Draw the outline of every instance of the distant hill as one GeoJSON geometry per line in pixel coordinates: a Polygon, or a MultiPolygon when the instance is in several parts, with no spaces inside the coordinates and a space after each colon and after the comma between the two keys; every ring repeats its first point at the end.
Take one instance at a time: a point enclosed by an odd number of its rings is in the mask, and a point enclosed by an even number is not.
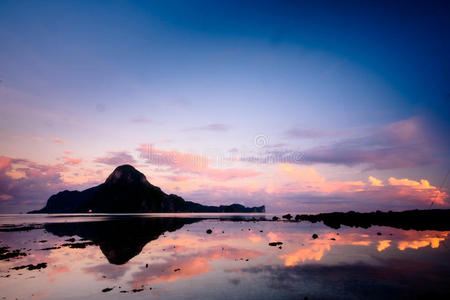
{"type": "Polygon", "coordinates": [[[162,212],[234,212],[238,213],[265,212],[265,206],[255,207],[248,207],[238,204],[234,204],[227,206],[206,206],[185,200],[177,195],[164,193],[160,188],[149,183],[144,174],[140,172],[130,165],[123,165],[118,167],[111,173],[103,184],[81,191],[63,191],[51,196],[48,200],[46,206],[39,210],[32,211],[28,213],[85,213],[89,212],[98,213],[147,213],[151,212],[155,213],[162,212]]]}

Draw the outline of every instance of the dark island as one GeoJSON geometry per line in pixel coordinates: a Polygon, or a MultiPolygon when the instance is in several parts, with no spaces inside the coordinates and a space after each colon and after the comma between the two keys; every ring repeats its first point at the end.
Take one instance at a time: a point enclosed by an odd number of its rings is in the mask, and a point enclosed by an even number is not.
{"type": "Polygon", "coordinates": [[[339,229],[341,225],[352,227],[368,228],[372,226],[386,226],[408,230],[450,230],[450,209],[433,209],[431,210],[411,210],[399,212],[383,212],[379,211],[366,213],[361,213],[352,211],[344,213],[345,212],[324,213],[313,215],[296,215],[295,220],[297,221],[322,222],[326,225],[335,229],[339,229]]]}
{"type": "Polygon", "coordinates": [[[238,204],[215,206],[206,206],[185,200],[177,195],[164,193],[160,188],[149,183],[144,174],[140,172],[130,165],[123,165],[116,168],[109,176],[103,184],[81,191],[63,191],[51,196],[48,200],[46,206],[39,210],[32,211],[28,213],[85,213],[89,212],[96,213],[163,213],[180,212],[221,213],[225,212],[238,213],[265,212],[265,206],[255,207],[248,207],[238,204]]]}

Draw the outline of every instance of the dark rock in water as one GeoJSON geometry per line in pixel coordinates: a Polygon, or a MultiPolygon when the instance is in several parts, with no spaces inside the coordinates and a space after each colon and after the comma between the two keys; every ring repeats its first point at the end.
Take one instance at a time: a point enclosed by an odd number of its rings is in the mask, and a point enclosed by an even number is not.
{"type": "Polygon", "coordinates": [[[383,234],[381,232],[377,232],[377,235],[380,236],[383,234]]]}
{"type": "Polygon", "coordinates": [[[0,260],[4,260],[21,256],[27,256],[27,254],[25,253],[20,252],[20,249],[9,251],[9,247],[0,247],[0,260]]]}
{"type": "Polygon", "coordinates": [[[337,239],[333,238],[331,238],[329,239],[335,241],[337,239]]]}
{"type": "Polygon", "coordinates": [[[59,249],[62,247],[56,246],[54,247],[50,247],[39,249],[42,250],[52,250],[59,249]]]}
{"type": "Polygon", "coordinates": [[[47,263],[43,262],[45,263],[40,263],[36,265],[32,265],[32,264],[20,266],[11,268],[12,269],[17,270],[24,269],[33,270],[37,270],[48,267],[47,266],[47,263]]]}
{"type": "Polygon", "coordinates": [[[241,213],[260,212],[265,212],[265,206],[255,207],[248,207],[238,204],[234,204],[226,206],[205,206],[194,202],[186,201],[177,195],[164,193],[159,187],[154,186],[148,182],[144,174],[143,174],[130,165],[123,165],[116,168],[109,176],[104,183],[83,191],[63,191],[51,196],[48,200],[46,206],[39,210],[29,212],[32,213],[86,213],[90,212],[97,213],[137,213],[160,212],[237,212],[241,213]]]}
{"type": "Polygon", "coordinates": [[[280,219],[276,216],[275,216],[271,219],[274,221],[276,221],[280,219]]]}
{"type": "Polygon", "coordinates": [[[103,293],[111,291],[115,288],[114,287],[112,288],[106,288],[102,290],[103,293]]]}
{"type": "Polygon", "coordinates": [[[133,289],[132,291],[133,293],[140,292],[144,290],[143,288],[139,289],[133,289]]]}
{"type": "Polygon", "coordinates": [[[0,226],[0,232],[9,232],[24,231],[28,231],[36,229],[40,229],[42,228],[38,225],[19,226],[11,225],[2,225],[4,226],[0,226]]]}
{"type": "Polygon", "coordinates": [[[282,218],[289,220],[293,219],[292,218],[292,215],[290,214],[285,214],[287,215],[283,215],[282,218]]]}
{"type": "Polygon", "coordinates": [[[92,242],[82,242],[78,243],[66,243],[61,245],[61,246],[66,247],[81,249],[87,248],[85,247],[87,246],[94,245],[94,243],[92,242]]]}
{"type": "Polygon", "coordinates": [[[284,244],[281,242],[271,242],[270,241],[269,246],[278,246],[284,244]]]}
{"type": "Polygon", "coordinates": [[[297,222],[301,220],[301,219],[300,215],[296,215],[295,218],[296,223],[297,222]]]}
{"type": "Polygon", "coordinates": [[[175,271],[173,272],[177,272],[181,270],[180,268],[177,268],[173,270],[175,271]]]}
{"type": "Polygon", "coordinates": [[[211,234],[212,232],[212,230],[211,229],[207,229],[206,232],[207,234],[211,234]]]}
{"type": "Polygon", "coordinates": [[[318,237],[318,235],[317,234],[313,234],[312,237],[313,239],[317,239],[318,237]]]}

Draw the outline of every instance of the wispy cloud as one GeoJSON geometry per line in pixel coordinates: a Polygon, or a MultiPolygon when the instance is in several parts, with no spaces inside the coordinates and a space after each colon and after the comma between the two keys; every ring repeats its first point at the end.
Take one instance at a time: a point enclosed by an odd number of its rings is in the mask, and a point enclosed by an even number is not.
{"type": "Polygon", "coordinates": [[[212,123],[214,124],[209,124],[204,126],[200,126],[188,128],[183,131],[210,131],[223,132],[228,131],[232,128],[228,125],[219,123],[212,123]]]}
{"type": "Polygon", "coordinates": [[[393,123],[381,128],[372,131],[361,137],[345,138],[336,142],[307,149],[301,152],[302,156],[290,154],[297,152],[292,150],[274,151],[268,151],[251,156],[242,157],[241,160],[249,162],[260,163],[264,163],[285,162],[299,164],[313,164],[317,163],[352,166],[361,165],[365,166],[367,170],[374,169],[382,170],[414,167],[434,164],[439,161],[437,153],[440,150],[435,147],[430,139],[425,126],[420,118],[412,118],[405,120],[393,123]]]}
{"type": "Polygon", "coordinates": [[[145,116],[136,116],[131,119],[131,121],[134,123],[151,123],[152,121],[148,118],[145,116]]]}
{"type": "Polygon", "coordinates": [[[330,145],[317,147],[305,150],[305,163],[319,163],[338,164],[350,166],[365,164],[368,169],[391,169],[413,167],[433,164],[437,162],[437,158],[433,154],[434,150],[428,139],[421,120],[416,118],[412,118],[407,120],[396,122],[362,137],[345,139],[336,143],[330,145]]]}
{"type": "Polygon", "coordinates": [[[106,156],[94,159],[94,162],[113,166],[117,166],[125,164],[132,164],[136,163],[136,160],[126,151],[109,151],[106,156]]]}
{"type": "Polygon", "coordinates": [[[144,142],[138,149],[141,158],[145,159],[146,163],[161,167],[167,167],[172,171],[180,173],[188,173],[206,177],[210,179],[227,181],[228,180],[258,176],[261,172],[250,169],[228,168],[214,168],[210,166],[211,159],[202,155],[177,151],[169,151],[156,148],[152,145],[144,142]]]}
{"type": "Polygon", "coordinates": [[[285,131],[285,135],[291,138],[302,139],[312,139],[319,138],[332,137],[341,134],[341,132],[335,131],[330,131],[318,130],[302,128],[298,127],[295,127],[285,131]]]}

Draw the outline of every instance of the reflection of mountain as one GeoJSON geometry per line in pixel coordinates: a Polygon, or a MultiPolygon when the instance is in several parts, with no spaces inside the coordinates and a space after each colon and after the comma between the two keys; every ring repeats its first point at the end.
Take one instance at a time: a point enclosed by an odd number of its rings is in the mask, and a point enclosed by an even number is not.
{"type": "Polygon", "coordinates": [[[45,230],[57,236],[76,236],[93,241],[99,247],[110,263],[119,265],[127,262],[132,258],[140,253],[145,245],[149,242],[156,239],[162,234],[167,231],[175,231],[181,228],[186,224],[191,224],[200,221],[200,219],[184,218],[140,218],[135,217],[131,218],[117,218],[105,221],[74,223],[53,223],[45,225],[45,230]]]}
{"type": "Polygon", "coordinates": [[[245,207],[239,204],[235,204],[227,206],[206,206],[185,200],[177,195],[164,193],[160,188],[149,183],[144,175],[133,167],[129,165],[124,165],[116,168],[103,184],[88,189],[83,191],[64,191],[54,195],[49,198],[45,207],[29,213],[84,213],[88,212],[101,213],[137,213],[160,212],[238,212],[242,213],[251,212],[265,212],[265,206],[255,207],[245,207]]]}

